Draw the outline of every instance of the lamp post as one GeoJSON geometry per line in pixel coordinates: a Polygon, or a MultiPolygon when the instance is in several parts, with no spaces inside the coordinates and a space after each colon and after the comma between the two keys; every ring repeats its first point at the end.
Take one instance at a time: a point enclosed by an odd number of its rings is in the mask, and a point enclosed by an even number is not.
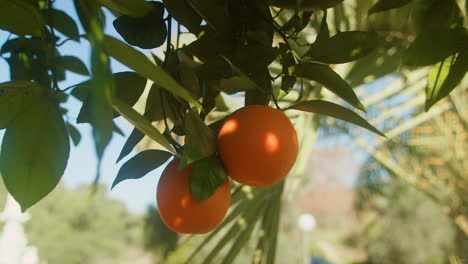
{"type": "Polygon", "coordinates": [[[299,228],[300,228],[302,232],[303,244],[302,250],[303,252],[303,263],[305,264],[309,264],[309,259],[308,248],[310,232],[311,231],[316,227],[316,221],[314,216],[306,213],[299,216],[298,221],[299,228]]]}
{"type": "Polygon", "coordinates": [[[7,198],[4,211],[0,213],[0,221],[6,222],[0,235],[0,264],[38,264],[39,261],[36,247],[28,247],[26,238],[23,227],[23,223],[29,219],[29,215],[25,213],[22,213],[19,205],[11,195],[7,195],[7,198]]]}

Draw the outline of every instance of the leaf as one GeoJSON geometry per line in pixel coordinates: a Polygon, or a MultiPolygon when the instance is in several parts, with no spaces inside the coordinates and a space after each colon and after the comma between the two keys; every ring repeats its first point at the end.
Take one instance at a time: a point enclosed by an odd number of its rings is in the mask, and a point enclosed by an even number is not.
{"type": "Polygon", "coordinates": [[[178,22],[184,26],[192,33],[198,35],[200,29],[200,25],[202,21],[202,17],[188,4],[186,0],[163,0],[164,5],[171,16],[178,22]]]}
{"type": "Polygon", "coordinates": [[[344,121],[352,123],[361,127],[369,130],[381,136],[386,137],[383,133],[370,124],[364,119],[352,111],[346,108],[336,104],[329,102],[321,100],[312,100],[306,101],[288,107],[288,109],[292,109],[330,116],[344,121]]]}
{"type": "Polygon", "coordinates": [[[131,133],[124,145],[120,153],[118,159],[117,157],[116,163],[117,163],[123,158],[126,156],[131,153],[131,152],[134,148],[144,137],[144,135],[141,131],[136,128],[134,128],[131,133]]]}
{"type": "Polygon", "coordinates": [[[44,92],[44,88],[38,84],[27,81],[10,81],[12,82],[0,83],[0,129],[6,128],[15,118],[26,110],[28,110],[30,106],[43,96],[44,92]]]}
{"type": "Polygon", "coordinates": [[[186,167],[186,166],[204,158],[211,156],[216,150],[216,136],[212,130],[205,124],[198,114],[197,110],[194,108],[185,116],[184,123],[184,128],[186,135],[185,140],[184,151],[181,160],[179,164],[179,169],[186,167]]]}
{"type": "Polygon", "coordinates": [[[418,30],[422,31],[426,31],[439,28],[448,28],[461,27],[463,24],[463,16],[459,6],[456,0],[434,0],[430,1],[425,1],[419,2],[413,7],[411,19],[415,25],[418,30]]]}
{"type": "Polygon", "coordinates": [[[120,169],[112,185],[111,190],[119,183],[125,180],[130,179],[139,179],[141,178],[150,172],[164,164],[172,155],[171,153],[165,151],[159,150],[146,150],[139,153],[127,161],[120,169]]]}
{"type": "Polygon", "coordinates": [[[359,100],[351,87],[335,72],[329,67],[325,65],[317,63],[303,63],[305,64],[300,64],[293,67],[295,75],[299,77],[303,77],[317,82],[325,86],[329,90],[347,102],[351,105],[365,112],[366,110],[365,108],[359,100]]]}
{"type": "Polygon", "coordinates": [[[313,45],[319,45],[322,43],[324,43],[329,40],[329,35],[330,35],[327,22],[327,13],[326,9],[322,12],[324,13],[322,19],[320,27],[320,30],[315,41],[313,45]]]}
{"type": "Polygon", "coordinates": [[[16,0],[0,0],[0,28],[8,31],[14,34],[19,35],[29,35],[39,37],[44,37],[44,32],[43,30],[44,26],[44,21],[38,9],[32,5],[24,1],[16,0]]]}
{"type": "Polygon", "coordinates": [[[67,37],[71,39],[79,41],[79,32],[78,27],[74,19],[73,19],[66,13],[60,10],[54,9],[43,9],[45,19],[47,24],[54,27],[56,29],[61,33],[67,37]]]}
{"type": "Polygon", "coordinates": [[[304,11],[313,10],[325,9],[333,7],[344,1],[342,0],[305,0],[301,1],[295,0],[273,0],[272,3],[274,6],[285,9],[296,9],[304,11]]]}
{"type": "Polygon", "coordinates": [[[426,31],[422,32],[408,48],[403,57],[403,63],[409,66],[425,66],[434,64],[452,55],[464,47],[468,44],[468,39],[467,30],[464,28],[456,28],[452,29],[441,29],[426,31]]]}
{"type": "Polygon", "coordinates": [[[367,56],[362,58],[359,60],[354,62],[352,67],[345,78],[352,87],[356,87],[365,83],[372,81],[388,74],[393,73],[397,71],[400,64],[403,51],[394,47],[389,48],[381,49],[376,49],[367,56]]]}
{"type": "Polygon", "coordinates": [[[150,10],[151,6],[150,2],[146,2],[145,0],[98,0],[99,4],[100,4],[108,8],[115,13],[122,14],[134,17],[142,17],[147,14],[150,10]]]}
{"type": "Polygon", "coordinates": [[[231,29],[230,20],[228,16],[226,15],[227,11],[227,6],[224,2],[215,0],[186,0],[199,15],[205,20],[208,25],[220,34],[229,34],[231,29]]]}
{"type": "Polygon", "coordinates": [[[166,41],[167,33],[166,25],[163,17],[164,13],[164,6],[159,2],[151,2],[153,7],[145,16],[137,18],[124,15],[114,20],[113,24],[118,33],[123,37],[126,42],[134,46],[137,46],[144,49],[150,49],[159,47],[166,41]]]}
{"type": "Polygon", "coordinates": [[[306,54],[308,56],[313,60],[329,64],[334,64],[345,63],[357,60],[367,55],[377,47],[378,43],[378,36],[375,32],[352,31],[345,32],[341,32],[335,35],[331,38],[311,47],[306,54]]]}
{"type": "Polygon", "coordinates": [[[392,9],[401,7],[406,5],[412,1],[410,0],[380,0],[367,12],[370,14],[385,11],[392,9]]]}
{"type": "MultiPolygon", "coordinates": [[[[141,96],[145,88],[147,80],[140,75],[134,72],[119,72],[113,74],[113,78],[115,87],[115,93],[118,98],[127,104],[131,106],[135,105],[138,100],[141,96]]],[[[77,119],[77,123],[86,123],[90,122],[90,108],[89,101],[87,98],[89,95],[90,83],[89,81],[79,85],[73,90],[72,94],[78,99],[83,100],[83,104],[77,119]]],[[[120,116],[117,112],[114,111],[113,118],[120,116]]]]}
{"type": "Polygon", "coordinates": [[[457,56],[455,62],[451,66],[452,60],[449,58],[442,62],[435,65],[431,71],[428,76],[428,84],[426,101],[425,110],[427,111],[435,104],[440,100],[450,94],[450,93],[461,81],[466,74],[468,70],[468,51],[463,51],[457,56]]]}
{"type": "Polygon", "coordinates": [[[72,139],[74,145],[76,146],[80,143],[81,139],[81,135],[79,131],[76,127],[69,123],[66,123],[67,127],[68,133],[69,134],[71,139],[72,139]]]}
{"type": "Polygon", "coordinates": [[[131,107],[126,104],[118,98],[114,98],[113,101],[114,109],[122,115],[126,119],[142,132],[173,153],[176,152],[167,140],[157,129],[152,126],[151,122],[137,112],[131,107]]]}
{"type": "Polygon", "coordinates": [[[229,78],[220,80],[220,90],[228,94],[232,94],[243,91],[260,90],[261,90],[257,84],[244,74],[240,72],[238,76],[234,76],[229,78]]]}
{"type": "Polygon", "coordinates": [[[14,38],[9,40],[4,43],[0,51],[0,54],[11,53],[30,52],[36,54],[42,53],[46,52],[47,48],[47,44],[43,39],[35,38],[37,37],[31,38],[27,38],[17,37],[19,38],[14,38]]]}
{"type": "Polygon", "coordinates": [[[227,179],[227,175],[223,166],[219,158],[215,156],[213,156],[200,160],[196,162],[191,173],[189,182],[191,194],[198,200],[202,202],[208,199],[227,179]]]}
{"type": "Polygon", "coordinates": [[[117,60],[145,77],[154,81],[157,85],[182,98],[188,102],[193,104],[199,108],[201,108],[200,103],[193,99],[190,94],[167,73],[161,68],[152,64],[150,60],[143,54],[120,41],[107,35],[103,43],[108,54],[117,60]]]}
{"type": "Polygon", "coordinates": [[[79,58],[72,56],[63,56],[58,60],[58,64],[62,69],[66,70],[82,75],[89,76],[89,72],[86,66],[79,58]]]}
{"type": "Polygon", "coordinates": [[[8,191],[15,199],[20,204],[23,211],[35,204],[49,193],[57,185],[63,174],[66,167],[70,149],[68,135],[66,127],[57,104],[46,99],[42,99],[31,106],[29,110],[18,117],[8,128],[4,136],[0,156],[0,171],[6,187],[8,191]]]}
{"type": "MultiPolygon", "coordinates": [[[[75,6],[79,15],[81,23],[88,33],[88,39],[91,45],[91,68],[92,78],[90,83],[91,91],[88,97],[89,103],[90,122],[93,128],[93,135],[95,143],[96,152],[98,157],[98,167],[104,151],[111,139],[113,127],[113,120],[112,99],[114,95],[114,84],[110,68],[109,59],[103,47],[103,41],[104,35],[102,25],[99,19],[99,8],[97,3],[93,0],[75,0],[75,6]]],[[[99,174],[99,170],[95,180],[98,180],[99,174]]]]}

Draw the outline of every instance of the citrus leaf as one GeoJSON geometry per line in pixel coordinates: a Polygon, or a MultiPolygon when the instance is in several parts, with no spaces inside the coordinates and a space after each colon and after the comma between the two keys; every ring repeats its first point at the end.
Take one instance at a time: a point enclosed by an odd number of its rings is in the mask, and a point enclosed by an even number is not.
{"type": "Polygon", "coordinates": [[[0,51],[0,54],[10,53],[14,53],[27,52],[25,51],[31,52],[35,54],[44,53],[47,49],[47,43],[42,39],[36,38],[27,38],[17,37],[19,38],[14,38],[9,40],[4,43],[0,51]]]}
{"type": "Polygon", "coordinates": [[[181,24],[187,28],[191,33],[198,34],[200,30],[200,25],[202,21],[202,17],[188,4],[186,0],[163,0],[164,5],[171,16],[181,24]]]}
{"type": "Polygon", "coordinates": [[[141,178],[153,170],[159,167],[165,163],[173,155],[170,153],[165,151],[159,150],[146,150],[139,153],[127,161],[120,169],[112,185],[111,189],[115,187],[119,183],[125,180],[130,179],[139,179],[141,178]]]}
{"type": "Polygon", "coordinates": [[[359,100],[353,90],[346,81],[345,81],[335,72],[329,67],[325,65],[317,63],[306,63],[293,66],[294,72],[298,77],[303,77],[317,82],[325,86],[329,90],[347,102],[351,105],[365,112],[366,110],[365,108],[359,100]]]}
{"type": "Polygon", "coordinates": [[[198,200],[203,202],[213,195],[220,185],[221,186],[227,179],[227,175],[225,170],[219,158],[215,156],[211,156],[203,159],[196,162],[191,173],[189,183],[191,194],[198,200]]]}
{"type": "Polygon", "coordinates": [[[428,84],[426,101],[425,110],[428,111],[433,105],[446,96],[459,84],[467,72],[468,70],[468,51],[463,51],[457,56],[455,62],[451,65],[452,60],[449,58],[442,62],[434,66],[428,76],[428,84]]]}
{"type": "Polygon", "coordinates": [[[185,140],[184,151],[181,160],[179,164],[179,169],[183,168],[192,163],[202,159],[208,157],[213,154],[216,150],[216,136],[212,130],[205,124],[198,114],[197,110],[194,108],[185,116],[184,123],[184,128],[186,135],[185,140]]]}
{"type": "Polygon", "coordinates": [[[157,129],[153,127],[150,121],[149,121],[143,116],[136,111],[131,107],[119,99],[114,97],[113,101],[114,109],[122,115],[126,119],[142,132],[173,153],[176,152],[167,140],[157,129]]]}
{"type": "Polygon", "coordinates": [[[54,27],[56,29],[61,33],[67,37],[71,39],[79,41],[79,32],[78,27],[75,21],[66,13],[60,10],[54,9],[43,9],[45,19],[47,24],[54,27]]]}
{"type": "MultiPolygon", "coordinates": [[[[140,75],[134,72],[119,72],[112,74],[113,78],[115,87],[115,93],[118,98],[127,104],[131,106],[135,105],[138,100],[143,92],[145,88],[146,84],[146,79],[140,75]]],[[[72,92],[72,95],[83,102],[83,104],[77,119],[77,123],[88,123],[90,120],[90,107],[89,102],[87,98],[89,96],[90,82],[88,81],[78,85],[72,92]]],[[[114,111],[113,118],[120,116],[117,112],[114,111]]]]}
{"type": "Polygon", "coordinates": [[[164,13],[164,6],[159,2],[151,2],[153,8],[143,17],[136,18],[125,15],[121,16],[114,20],[113,24],[118,33],[123,37],[126,42],[134,46],[137,46],[144,49],[152,49],[161,46],[165,42],[167,35],[166,25],[163,17],[164,13]]]}
{"type": "Polygon", "coordinates": [[[388,10],[401,7],[406,5],[410,3],[412,1],[410,0],[380,0],[367,12],[370,14],[371,14],[388,10]]]}
{"type": "Polygon", "coordinates": [[[413,42],[408,48],[403,57],[403,63],[409,66],[424,66],[431,65],[440,61],[455,53],[459,50],[468,45],[468,37],[467,30],[463,28],[455,28],[453,29],[436,29],[422,32],[413,42]]]}
{"type": "MultiPolygon", "coordinates": [[[[110,68],[109,59],[103,47],[103,39],[104,35],[102,25],[99,19],[99,5],[93,0],[75,0],[75,7],[80,17],[81,24],[87,31],[88,35],[88,39],[91,45],[91,68],[92,78],[90,83],[91,89],[90,93],[88,97],[89,103],[90,122],[93,128],[93,135],[95,143],[96,152],[98,157],[98,166],[100,165],[100,161],[104,151],[112,137],[113,121],[112,98],[114,94],[114,82],[110,68]]],[[[99,172],[96,177],[98,181],[99,172]]]]}
{"type": "Polygon", "coordinates": [[[44,21],[38,9],[32,5],[24,1],[18,0],[0,0],[0,28],[8,31],[14,34],[19,35],[28,35],[40,37],[44,37],[44,21]]]}
{"type": "Polygon", "coordinates": [[[201,108],[200,103],[195,100],[183,87],[161,68],[152,64],[150,60],[145,55],[122,42],[110,36],[106,36],[104,42],[105,48],[108,54],[143,76],[155,82],[156,84],[172,93],[176,96],[179,96],[188,102],[193,104],[199,108],[201,108]]]}
{"type": "Polygon", "coordinates": [[[26,110],[45,93],[43,87],[35,83],[27,81],[13,81],[11,82],[0,83],[0,129],[4,129],[20,114],[26,110]]]}
{"type": "Polygon", "coordinates": [[[134,128],[131,133],[124,145],[120,153],[118,159],[117,157],[116,163],[117,163],[123,158],[126,156],[131,153],[131,152],[134,148],[144,137],[144,135],[141,131],[136,128],[134,128]]]}
{"type": "Polygon", "coordinates": [[[348,31],[346,32],[341,32],[326,40],[319,43],[321,44],[314,45],[308,50],[307,55],[313,60],[329,64],[334,64],[345,63],[357,60],[367,55],[377,47],[378,43],[378,36],[375,32],[352,31],[348,31]],[[342,44],[346,42],[346,46],[342,44]]]}
{"type": "Polygon", "coordinates": [[[348,122],[352,123],[361,127],[369,130],[377,134],[385,137],[385,135],[361,117],[354,112],[346,108],[336,104],[329,102],[321,100],[311,100],[309,101],[305,101],[288,107],[288,109],[292,109],[314,113],[324,115],[330,116],[348,122]]]}
{"type": "Polygon", "coordinates": [[[70,151],[69,139],[66,127],[57,104],[46,99],[41,99],[36,103],[31,105],[29,109],[12,122],[8,128],[4,136],[0,156],[0,171],[6,187],[8,191],[15,199],[20,204],[23,211],[35,204],[53,190],[61,178],[66,166],[70,151]]]}
{"type": "Polygon", "coordinates": [[[412,19],[414,24],[422,31],[426,31],[439,28],[451,28],[461,26],[463,25],[463,16],[459,6],[457,3],[457,0],[435,0],[431,1],[425,1],[414,6],[412,13],[412,19]]]}
{"type": "Polygon", "coordinates": [[[108,8],[112,11],[118,14],[122,14],[134,17],[142,17],[147,14],[150,10],[151,6],[150,2],[146,2],[145,0],[98,0],[99,4],[100,4],[108,8]]]}
{"type": "Polygon", "coordinates": [[[205,20],[208,25],[216,31],[221,34],[228,34],[230,31],[230,22],[229,17],[225,15],[227,10],[226,9],[226,5],[222,2],[214,0],[186,0],[199,15],[205,20]]]}
{"type": "Polygon", "coordinates": [[[400,49],[390,48],[385,49],[376,49],[367,56],[364,57],[359,60],[354,62],[352,67],[345,78],[352,87],[356,87],[363,84],[374,80],[391,73],[396,72],[400,64],[403,51],[400,49]]]}
{"type": "Polygon", "coordinates": [[[295,9],[304,11],[309,10],[314,10],[325,9],[330,8],[339,4],[344,1],[342,0],[306,0],[302,1],[294,0],[273,0],[272,3],[274,6],[285,9],[295,9]]]}
{"type": "Polygon", "coordinates": [[[85,64],[78,58],[74,56],[63,56],[58,60],[58,64],[62,69],[66,70],[82,75],[89,76],[89,72],[85,64]]]}
{"type": "Polygon", "coordinates": [[[72,139],[73,144],[76,146],[80,143],[81,139],[81,135],[79,131],[76,127],[69,123],[67,123],[67,129],[71,139],[72,139]]]}

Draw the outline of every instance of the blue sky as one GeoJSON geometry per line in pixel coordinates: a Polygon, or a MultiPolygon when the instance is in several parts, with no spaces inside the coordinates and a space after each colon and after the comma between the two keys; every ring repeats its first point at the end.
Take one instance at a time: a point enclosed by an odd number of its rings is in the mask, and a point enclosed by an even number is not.
{"type": "MultiPolygon", "coordinates": [[[[75,121],[80,109],[81,105],[76,99],[71,97],[64,105],[69,111],[68,115],[69,121],[77,127],[82,135],[82,139],[80,143],[77,147],[72,146],[71,153],[65,173],[62,179],[64,183],[67,187],[74,188],[82,184],[88,184],[92,183],[96,174],[96,165],[97,163],[91,131],[91,127],[87,124],[76,125],[75,121]]],[[[151,204],[155,205],[156,189],[158,178],[162,171],[163,166],[139,180],[128,180],[117,185],[113,190],[109,190],[110,197],[123,201],[131,211],[136,213],[143,212],[147,206],[151,204]]],[[[101,183],[111,185],[121,165],[125,160],[116,165],[115,162],[126,140],[124,137],[114,134],[111,142],[107,148],[102,162],[101,175],[101,183]]],[[[82,40],[80,44],[71,40],[59,48],[62,55],[72,55],[81,58],[89,67],[89,45],[86,40],[82,40]]],[[[60,87],[64,88],[88,79],[87,77],[67,72],[66,81],[59,83],[60,87]]],[[[78,21],[72,2],[73,1],[56,1],[54,7],[65,11],[77,21],[78,21]]],[[[6,62],[0,58],[0,82],[9,81],[9,68],[6,62]]],[[[132,127],[127,121],[122,118],[117,118],[116,123],[127,136],[131,133],[132,127]]],[[[113,17],[110,13],[106,13],[107,17],[106,29],[106,33],[120,38],[112,26],[113,17]]],[[[126,71],[130,69],[115,61],[111,61],[112,72],[126,71]]],[[[0,30],[0,44],[4,43],[8,36],[8,32],[0,30]]],[[[0,133],[0,137],[3,137],[4,129],[0,133]]],[[[80,26],[81,33],[83,31],[80,26]]]]}

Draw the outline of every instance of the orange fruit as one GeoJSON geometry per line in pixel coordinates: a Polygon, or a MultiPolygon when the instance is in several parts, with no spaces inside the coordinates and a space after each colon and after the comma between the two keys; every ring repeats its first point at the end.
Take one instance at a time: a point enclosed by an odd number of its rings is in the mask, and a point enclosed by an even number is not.
{"type": "MultiPolygon", "coordinates": [[[[302,0],[302,2],[299,8],[299,9],[304,11],[317,10],[328,8],[335,6],[344,1],[342,0],[302,0]]],[[[297,7],[298,0],[273,0],[272,3],[273,6],[285,9],[296,9],[297,7]]]]}
{"type": "Polygon", "coordinates": [[[157,199],[158,209],[162,219],[167,226],[172,230],[178,233],[199,234],[206,233],[217,227],[221,222],[227,213],[231,200],[230,183],[228,178],[215,192],[215,193],[206,200],[201,202],[192,196],[189,186],[189,178],[193,169],[193,164],[181,170],[178,170],[179,159],[175,159],[170,162],[161,175],[157,188],[157,199]]]}
{"type": "Polygon", "coordinates": [[[290,120],[280,111],[269,107],[258,105],[252,105],[241,108],[230,115],[223,124],[218,135],[217,142],[219,154],[228,175],[236,181],[242,184],[259,187],[263,187],[272,185],[282,180],[288,173],[294,164],[298,153],[298,142],[296,132],[290,120]]]}

